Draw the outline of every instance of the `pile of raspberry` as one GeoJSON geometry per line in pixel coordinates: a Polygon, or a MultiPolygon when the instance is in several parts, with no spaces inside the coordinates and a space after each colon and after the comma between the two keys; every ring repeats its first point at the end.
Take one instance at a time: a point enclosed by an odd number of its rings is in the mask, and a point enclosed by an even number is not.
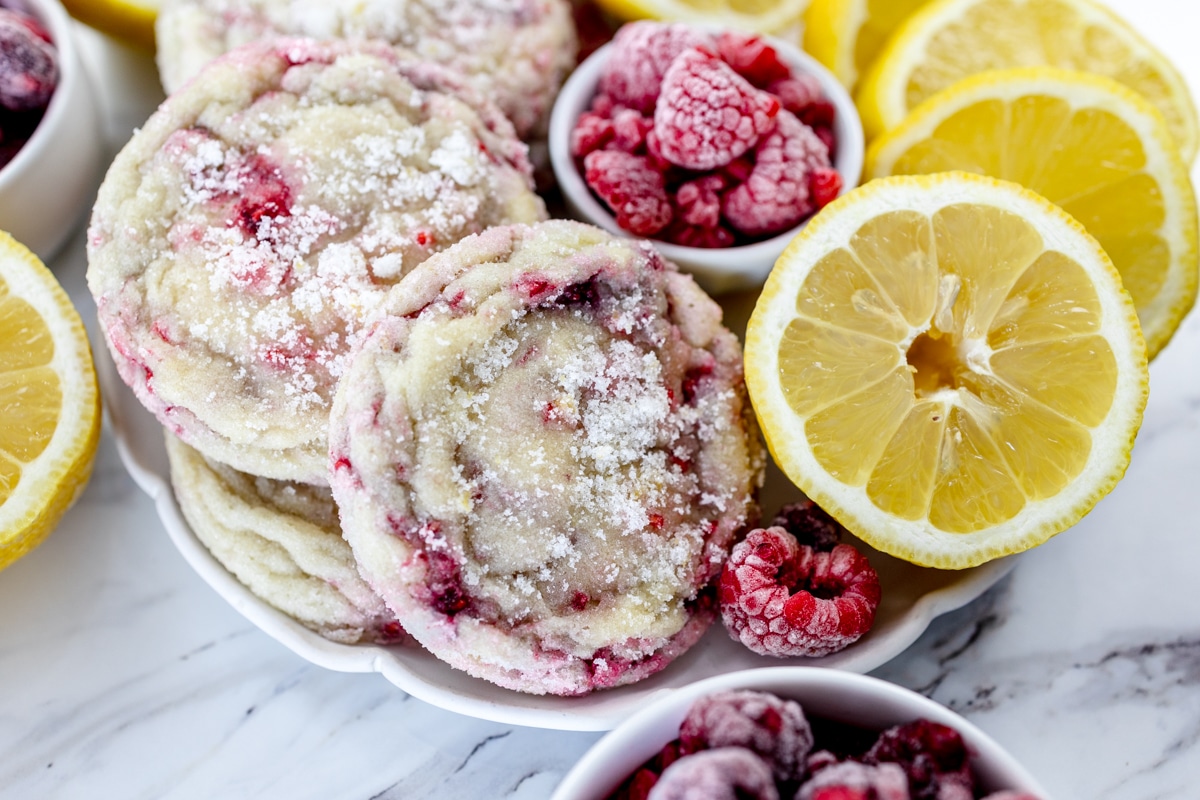
{"type": "Polygon", "coordinates": [[[612,211],[619,226],[635,235],[693,247],[727,247],[752,243],[789,230],[833,200],[842,189],[842,178],[833,167],[835,107],[823,96],[816,77],[792,71],[760,36],[733,31],[715,35],[685,25],[642,21],[625,25],[615,35],[589,111],[581,115],[572,133],[571,151],[589,187],[612,211]]]}
{"type": "Polygon", "coordinates": [[[735,690],[702,697],[694,704],[680,726],[679,737],[645,762],[608,797],[613,800],[854,800],[1039,800],[1028,792],[1000,791],[984,796],[970,768],[967,749],[960,735],[952,728],[922,718],[878,733],[834,722],[806,718],[799,703],[759,691],[735,690]]]}
{"type": "Polygon", "coordinates": [[[37,20],[15,7],[13,0],[0,3],[0,169],[10,162],[32,135],[45,112],[58,81],[58,57],[49,35],[37,20]]]}
{"type": "Polygon", "coordinates": [[[755,652],[776,657],[820,657],[842,650],[871,630],[881,595],[878,576],[866,557],[853,546],[840,542],[847,529],[809,499],[783,508],[768,528],[752,530],[731,552],[721,574],[719,590],[722,619],[731,636],[755,652]]]}

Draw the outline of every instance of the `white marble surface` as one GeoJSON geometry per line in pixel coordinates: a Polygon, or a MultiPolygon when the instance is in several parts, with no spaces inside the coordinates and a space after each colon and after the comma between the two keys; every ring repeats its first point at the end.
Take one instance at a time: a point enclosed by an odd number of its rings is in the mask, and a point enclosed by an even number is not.
{"type": "MultiPolygon", "coordinates": [[[[107,428],[92,483],[44,546],[0,574],[0,797],[7,798],[544,798],[598,735],[516,728],[461,717],[408,697],[377,675],[335,673],[310,665],[248,624],[200,580],[172,547],[148,500],[127,477],[107,428]]],[[[1020,758],[1058,799],[1132,800],[1200,797],[1200,538],[1194,534],[1200,507],[1200,317],[1194,313],[1152,367],[1151,399],[1126,480],[1079,525],[1023,558],[1014,574],[970,606],[940,619],[914,647],[874,674],[920,691],[966,715],[1020,758]]],[[[106,115],[102,133],[118,144],[149,111],[156,93],[151,63],[83,31],[106,115]]],[[[1111,4],[1180,64],[1193,86],[1200,89],[1200,9],[1190,0],[1113,0],[1111,4]]],[[[90,324],[95,310],[86,292],[81,231],[52,265],[90,324]]]]}

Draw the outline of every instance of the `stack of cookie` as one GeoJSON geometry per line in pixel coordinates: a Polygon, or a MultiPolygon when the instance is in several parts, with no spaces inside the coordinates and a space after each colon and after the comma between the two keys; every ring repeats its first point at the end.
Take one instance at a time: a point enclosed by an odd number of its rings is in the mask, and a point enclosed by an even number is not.
{"type": "MultiPolygon", "coordinates": [[[[164,4],[161,64],[172,94],[115,159],[98,197],[89,232],[89,279],[105,336],[122,378],[166,427],[175,493],[191,527],[219,561],[262,599],[338,642],[398,641],[402,629],[449,664],[517,691],[571,695],[637,680],[656,671],[697,640],[712,618],[711,585],[738,530],[754,520],[764,458],[744,389],[739,344],[721,325],[717,305],[649,248],[575,222],[546,222],[521,134],[537,135],[574,44],[564,4],[529,0],[503,30],[521,68],[490,70],[500,53],[476,47],[480,32],[435,32],[368,4],[361,20],[346,5],[197,0],[164,4]],[[197,69],[181,22],[205,9],[201,51],[219,50],[268,30],[352,37],[364,31],[410,31],[393,42],[348,38],[271,38],[242,45],[197,69]],[[496,75],[507,76],[489,91],[507,105],[512,120],[477,91],[496,75]]],[[[496,4],[453,0],[432,11],[423,3],[395,4],[426,24],[491,20],[468,12],[496,4]]]]}

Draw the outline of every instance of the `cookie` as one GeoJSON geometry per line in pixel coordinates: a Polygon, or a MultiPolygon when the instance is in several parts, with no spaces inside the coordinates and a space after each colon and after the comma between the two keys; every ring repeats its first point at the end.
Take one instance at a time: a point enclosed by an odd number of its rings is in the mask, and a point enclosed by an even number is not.
{"type": "Polygon", "coordinates": [[[575,62],[576,38],[569,2],[562,0],[378,0],[363,3],[358,0],[165,0],[159,11],[156,24],[158,64],[163,87],[172,94],[212,59],[237,46],[273,36],[300,36],[320,39],[375,37],[410,51],[421,59],[439,63],[458,70],[480,95],[494,100],[524,138],[544,134],[554,96],[575,62]]]}
{"type": "Polygon", "coordinates": [[[650,247],[576,222],[552,221],[533,226],[502,226],[466,239],[415,268],[390,294],[386,308],[353,353],[335,397],[330,430],[331,486],[361,573],[416,639],[452,666],[511,689],[538,694],[575,695],[639,680],[660,670],[697,640],[712,619],[711,588],[737,532],[757,518],[754,495],[763,478],[764,455],[743,384],[740,344],[721,324],[721,308],[650,247]]]}
{"type": "Polygon", "coordinates": [[[88,282],[98,305],[101,326],[122,378],[166,427],[211,458],[248,473],[283,480],[325,483],[329,401],[349,348],[392,284],[430,254],[490,225],[544,219],[544,203],[533,193],[526,149],[502,114],[489,104],[471,105],[460,92],[461,80],[443,67],[405,59],[384,43],[278,40],[246,46],[219,59],[163,104],[117,156],[100,189],[88,234],[88,282]]]}
{"type": "Polygon", "coordinates": [[[360,578],[350,548],[342,538],[335,504],[328,488],[258,478],[208,460],[169,433],[166,438],[172,484],[182,511],[192,530],[217,561],[262,600],[330,640],[341,643],[396,642],[402,637],[402,628],[371,588],[360,578]]]}

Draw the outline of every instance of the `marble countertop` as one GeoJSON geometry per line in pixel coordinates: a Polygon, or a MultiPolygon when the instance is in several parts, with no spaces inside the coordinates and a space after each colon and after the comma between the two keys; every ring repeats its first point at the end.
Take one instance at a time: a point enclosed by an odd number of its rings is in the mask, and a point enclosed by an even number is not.
{"type": "MultiPolygon", "coordinates": [[[[90,486],[45,545],[0,574],[0,798],[251,798],[544,798],[600,734],[540,730],[473,720],[412,699],[376,674],[341,674],[309,664],[252,626],[207,586],[175,551],[149,500],[129,479],[107,426],[90,486]]],[[[938,619],[913,647],[872,674],[922,692],[963,714],[1011,750],[1056,797],[1107,800],[1198,797],[1200,774],[1200,564],[1200,377],[1200,315],[1193,314],[1151,368],[1151,397],[1127,477],[1082,523],[1022,558],[1014,573],[967,607],[938,619]]],[[[151,61],[80,29],[105,116],[102,131],[115,150],[161,98],[151,61]]],[[[1194,45],[1200,10],[1184,0],[1113,0],[1109,3],[1179,64],[1194,88],[1200,89],[1200,50],[1194,45]]],[[[51,264],[90,325],[95,308],[86,290],[82,229],[51,264]]]]}

